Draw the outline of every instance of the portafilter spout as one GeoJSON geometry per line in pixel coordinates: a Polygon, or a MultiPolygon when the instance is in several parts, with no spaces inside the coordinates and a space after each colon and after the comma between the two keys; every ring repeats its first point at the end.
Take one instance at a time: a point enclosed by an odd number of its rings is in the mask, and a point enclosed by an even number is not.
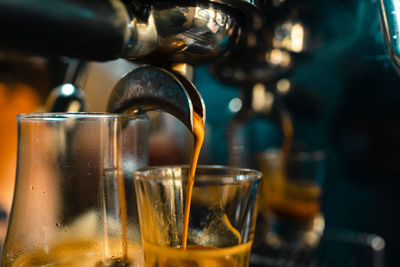
{"type": "Polygon", "coordinates": [[[191,130],[193,130],[193,113],[195,112],[202,117],[203,122],[205,122],[205,106],[202,98],[194,85],[182,75],[155,66],[139,67],[125,75],[117,84],[110,95],[107,107],[107,112],[128,113],[142,113],[151,110],[161,110],[172,114],[185,124],[191,130]]]}

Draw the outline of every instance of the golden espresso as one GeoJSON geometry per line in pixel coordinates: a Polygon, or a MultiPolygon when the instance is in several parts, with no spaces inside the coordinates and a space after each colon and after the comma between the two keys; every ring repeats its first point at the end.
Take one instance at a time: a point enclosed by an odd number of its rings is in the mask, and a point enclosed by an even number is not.
{"type": "Polygon", "coordinates": [[[218,248],[199,246],[189,246],[185,249],[156,246],[145,242],[143,245],[145,253],[145,266],[148,267],[160,266],[167,267],[213,267],[244,267],[248,266],[250,256],[251,242],[227,248],[218,248]]]}
{"type": "Polygon", "coordinates": [[[185,249],[187,245],[187,240],[189,220],[191,199],[194,182],[195,174],[198,160],[203,142],[204,138],[204,125],[202,119],[198,114],[194,112],[193,115],[193,125],[194,145],[194,149],[193,149],[188,178],[188,183],[187,187],[185,204],[184,217],[184,225],[182,241],[182,248],[185,249]]]}
{"type": "Polygon", "coordinates": [[[143,266],[142,250],[139,244],[128,244],[128,254],[134,258],[127,259],[128,264],[122,262],[123,252],[122,254],[120,240],[114,240],[109,242],[107,248],[101,240],[81,240],[77,239],[66,242],[61,242],[46,249],[39,249],[35,250],[30,253],[18,258],[13,265],[13,267],[37,267],[41,266],[64,267],[83,267],[124,266],[143,266]],[[106,253],[110,256],[105,257],[106,253]]]}

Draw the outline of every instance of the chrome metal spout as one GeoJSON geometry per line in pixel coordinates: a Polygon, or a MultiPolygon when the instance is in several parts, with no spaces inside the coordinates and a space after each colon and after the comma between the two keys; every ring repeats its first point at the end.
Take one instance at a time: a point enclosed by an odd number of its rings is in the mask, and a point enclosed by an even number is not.
{"type": "Polygon", "coordinates": [[[193,84],[180,74],[171,72],[161,68],[152,66],[136,68],[123,77],[114,88],[108,102],[107,111],[121,113],[142,113],[151,110],[161,110],[169,113],[173,115],[183,122],[190,130],[193,130],[193,113],[195,112],[200,115],[205,123],[205,108],[203,100],[193,84]]]}

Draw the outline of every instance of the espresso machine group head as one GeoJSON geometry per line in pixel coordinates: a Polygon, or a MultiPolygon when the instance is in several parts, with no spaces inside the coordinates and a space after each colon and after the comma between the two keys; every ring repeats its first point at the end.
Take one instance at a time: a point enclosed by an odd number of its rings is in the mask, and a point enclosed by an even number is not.
{"type": "Polygon", "coordinates": [[[39,2],[28,0],[4,0],[0,4],[0,34],[3,38],[0,42],[0,51],[36,54],[47,56],[64,56],[85,60],[103,61],[124,58],[139,63],[150,64],[157,67],[139,68],[128,74],[118,83],[111,95],[107,110],[111,112],[145,111],[151,109],[159,109],[172,113],[191,129],[194,110],[205,120],[205,111],[202,99],[194,86],[185,76],[190,77],[183,69],[190,70],[189,66],[182,67],[182,63],[193,65],[207,63],[223,55],[233,48],[247,29],[262,27],[262,13],[259,8],[265,7],[265,1],[257,0],[201,0],[197,1],[125,0],[44,0],[39,2]],[[165,82],[161,85],[156,81],[161,80],[165,82]]]}
{"type": "Polygon", "coordinates": [[[225,54],[234,47],[241,37],[242,32],[247,29],[261,27],[262,23],[261,13],[257,8],[255,1],[236,1],[208,0],[204,1],[134,1],[127,4],[130,17],[129,29],[131,33],[125,50],[122,56],[136,62],[154,65],[138,68],[127,74],[115,87],[109,99],[107,110],[114,112],[136,112],[159,109],[169,112],[182,121],[189,129],[193,129],[193,112],[199,114],[205,123],[205,106],[201,96],[191,81],[193,74],[192,66],[210,62],[225,54]]]}
{"type": "Polygon", "coordinates": [[[125,58],[147,62],[155,61],[162,62],[173,60],[181,62],[196,63],[198,58],[210,58],[225,52],[234,45],[241,30],[246,27],[261,26],[260,17],[256,7],[260,5],[261,1],[245,0],[160,1],[130,0],[55,0],[44,0],[39,2],[28,0],[5,0],[0,2],[0,32],[3,37],[0,46],[3,51],[7,50],[52,56],[65,56],[87,60],[103,61],[121,58],[125,58]],[[158,55],[163,55],[157,60],[153,59],[158,55]]]}

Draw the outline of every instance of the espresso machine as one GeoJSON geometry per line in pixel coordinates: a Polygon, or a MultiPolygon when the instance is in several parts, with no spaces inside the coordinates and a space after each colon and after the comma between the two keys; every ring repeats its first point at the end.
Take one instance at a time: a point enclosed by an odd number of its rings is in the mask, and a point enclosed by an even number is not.
{"type": "MultiPolygon", "coordinates": [[[[210,128],[222,126],[224,132],[210,137],[210,145],[223,141],[228,152],[215,151],[216,157],[207,160],[212,163],[257,167],[255,154],[267,146],[280,147],[283,118],[290,118],[298,139],[326,151],[329,157],[322,204],[327,229],[348,229],[344,231],[330,231],[331,239],[342,240],[345,246],[335,243],[322,243],[327,249],[336,248],[344,258],[351,259],[351,255],[345,255],[346,250],[377,256],[377,267],[385,261],[387,266],[395,266],[398,261],[395,251],[399,248],[397,224],[399,219],[396,209],[396,190],[399,186],[396,149],[398,142],[396,111],[398,103],[399,69],[398,20],[399,4],[394,0],[293,1],[289,0],[252,1],[247,0],[161,1],[122,1],[118,0],[98,1],[47,1],[2,0],[0,4],[0,26],[0,47],[2,53],[17,57],[33,54],[53,58],[66,57],[78,59],[82,67],[89,61],[106,61],[121,58],[141,64],[118,81],[108,100],[107,111],[127,113],[161,109],[176,116],[187,128],[192,129],[193,112],[200,113],[205,122],[204,96],[207,108],[210,128]],[[239,101],[241,106],[219,121],[221,105],[217,102],[234,100],[239,101]],[[369,233],[380,235],[386,242],[386,261],[382,259],[382,241],[369,233]],[[254,135],[241,132],[251,120],[260,120],[250,127],[254,135]],[[355,251],[351,244],[366,248],[355,251]],[[233,90],[227,93],[223,88],[227,85],[233,90]],[[210,92],[209,83],[213,84],[215,91],[210,92]]],[[[72,101],[79,100],[81,111],[85,109],[85,97],[80,89],[79,78],[86,68],[71,66],[73,78],[63,80],[77,88],[73,98],[60,95],[62,86],[56,88],[48,103],[48,107],[60,107],[62,112],[72,101]],[[67,104],[55,105],[59,98],[65,100],[67,104]]],[[[306,255],[309,264],[315,264],[314,256],[306,255]]],[[[262,264],[260,258],[254,257],[255,262],[262,264]]],[[[345,262],[337,259],[336,267],[345,262]]],[[[206,152],[213,149],[205,147],[206,152]]]]}

